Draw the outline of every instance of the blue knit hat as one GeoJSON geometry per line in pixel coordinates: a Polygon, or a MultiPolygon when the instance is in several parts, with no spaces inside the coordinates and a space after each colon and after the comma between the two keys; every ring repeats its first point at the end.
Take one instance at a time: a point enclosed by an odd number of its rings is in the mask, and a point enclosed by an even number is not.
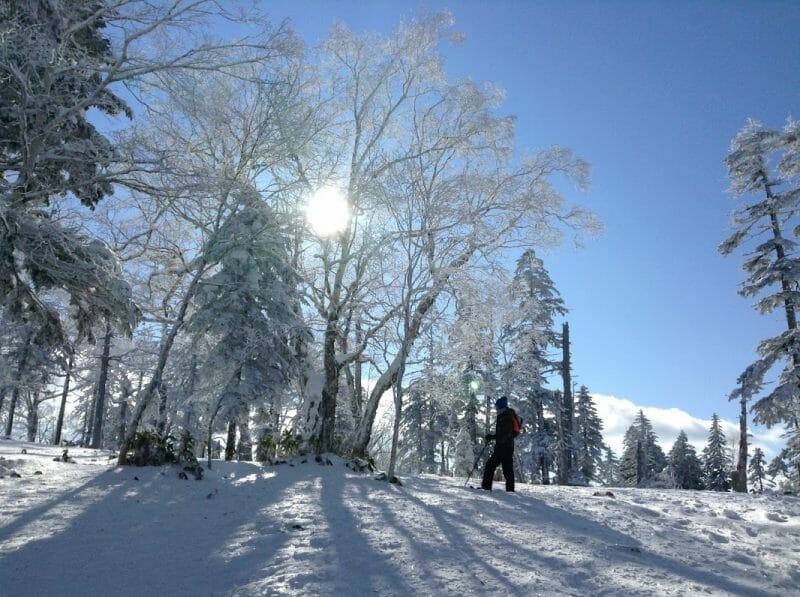
{"type": "Polygon", "coordinates": [[[508,407],[508,400],[506,396],[502,396],[502,397],[495,401],[495,408],[499,410],[500,409],[504,409],[508,407]]]}

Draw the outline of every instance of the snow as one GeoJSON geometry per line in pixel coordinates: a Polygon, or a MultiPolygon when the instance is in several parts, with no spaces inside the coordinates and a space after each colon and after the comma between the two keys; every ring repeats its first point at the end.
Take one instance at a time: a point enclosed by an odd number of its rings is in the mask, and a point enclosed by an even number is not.
{"type": "Polygon", "coordinates": [[[403,478],[404,486],[391,485],[350,469],[344,460],[329,456],[330,464],[299,458],[280,465],[216,461],[201,481],[180,480],[174,467],[117,467],[108,452],[69,447],[74,463],[55,462],[62,448],[0,439],[0,595],[7,597],[42,595],[479,595],[796,595],[800,586],[800,499],[790,496],[703,492],[518,485],[517,494],[463,488],[464,480],[425,476],[403,478]]]}

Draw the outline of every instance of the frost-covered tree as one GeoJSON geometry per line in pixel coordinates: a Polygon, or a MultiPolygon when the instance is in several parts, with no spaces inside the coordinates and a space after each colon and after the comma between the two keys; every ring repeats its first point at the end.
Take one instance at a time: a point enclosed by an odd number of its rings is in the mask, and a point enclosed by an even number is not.
{"type": "Polygon", "coordinates": [[[116,258],[103,243],[60,219],[59,207],[75,197],[90,208],[113,191],[106,172],[113,162],[112,144],[88,121],[87,114],[91,108],[113,116],[131,112],[111,90],[104,74],[114,59],[111,43],[107,37],[103,2],[67,3],[44,0],[17,2],[4,1],[0,5],[0,126],[0,217],[4,224],[0,229],[0,302],[10,318],[36,324],[36,344],[66,345],[67,336],[60,312],[46,299],[46,292],[55,288],[67,292],[80,334],[92,338],[92,324],[108,315],[130,332],[136,320],[135,309],[116,258]]]}
{"type": "Polygon", "coordinates": [[[583,478],[583,483],[588,484],[595,481],[599,481],[599,470],[602,463],[605,446],[602,434],[602,421],[597,413],[593,399],[586,386],[581,386],[577,399],[575,423],[575,438],[576,442],[575,460],[576,470],[583,478]]]}
{"type": "Polygon", "coordinates": [[[328,450],[332,446],[341,370],[362,356],[368,345],[351,345],[349,353],[340,353],[336,346],[342,334],[343,317],[351,303],[382,289],[391,296],[392,287],[386,281],[404,278],[412,281],[403,306],[402,297],[384,301],[381,311],[374,307],[372,329],[363,329],[366,338],[394,318],[410,315],[407,331],[391,350],[394,357],[379,373],[354,433],[353,452],[366,450],[380,399],[391,387],[456,272],[493,259],[510,244],[536,246],[557,240],[559,224],[585,222],[585,213],[567,208],[551,182],[551,176],[561,172],[580,183],[585,182],[586,164],[559,148],[518,160],[512,148],[512,120],[496,114],[500,96],[492,87],[447,79],[438,47],[452,21],[448,15],[437,14],[405,22],[389,38],[356,34],[339,25],[320,48],[321,113],[329,114],[325,149],[336,169],[323,172],[312,164],[301,164],[311,183],[332,180],[344,191],[353,214],[344,230],[332,238],[318,241],[319,250],[309,254],[319,275],[313,280],[315,306],[325,328],[322,336],[325,382],[321,399],[321,447],[328,450]],[[399,271],[367,275],[375,258],[402,244],[410,250],[399,271]]]}
{"type": "Polygon", "coordinates": [[[668,454],[669,466],[676,488],[683,489],[703,489],[703,468],[702,463],[696,452],[695,448],[688,442],[688,437],[682,429],[668,454]]]}
{"type": "Polygon", "coordinates": [[[599,469],[599,481],[605,486],[616,486],[619,482],[620,477],[619,464],[620,466],[619,460],[609,446],[605,446],[604,451],[604,456],[599,469]]]}
{"type": "Polygon", "coordinates": [[[202,376],[214,378],[212,394],[208,396],[207,421],[210,430],[217,414],[234,418],[245,416],[239,428],[246,429],[247,413],[260,402],[279,392],[296,375],[296,364],[289,339],[302,325],[292,307],[296,301],[297,275],[289,266],[284,235],[274,214],[255,192],[242,196],[241,205],[209,239],[204,252],[206,261],[213,266],[214,272],[200,282],[194,300],[187,331],[210,342],[210,350],[200,358],[199,368],[202,376]]]}
{"type": "Polygon", "coordinates": [[[764,482],[766,478],[766,460],[763,451],[758,447],[756,447],[753,452],[749,465],[750,480],[754,490],[757,489],[758,493],[763,493],[764,487],[764,482]]]}
{"type": "Polygon", "coordinates": [[[553,392],[543,389],[549,375],[559,369],[559,362],[550,351],[560,346],[560,337],[555,331],[555,318],[566,314],[567,310],[543,262],[532,249],[526,249],[517,260],[513,280],[508,290],[510,307],[503,335],[504,348],[507,365],[504,377],[509,388],[505,393],[518,395],[518,410],[525,415],[527,434],[517,442],[524,461],[530,464],[532,477],[548,483],[557,444],[556,432],[557,426],[553,418],[556,407],[553,392]]]}
{"type": "MultiPolygon", "coordinates": [[[[782,363],[783,369],[778,382],[768,394],[759,398],[752,406],[755,422],[770,426],[778,424],[787,425],[789,437],[797,437],[800,432],[800,339],[796,312],[799,299],[800,265],[796,242],[789,236],[796,236],[800,203],[800,125],[790,118],[782,131],[767,128],[761,123],[752,120],[735,136],[726,160],[732,191],[736,196],[755,196],[755,200],[734,212],[733,221],[736,230],[719,248],[725,256],[747,243],[757,243],[747,255],[743,268],[748,275],[739,292],[746,297],[761,297],[756,304],[761,313],[769,313],[776,309],[783,309],[787,330],[779,335],[762,341],[758,348],[761,358],[745,370],[739,378],[739,387],[731,393],[730,399],[748,400],[762,392],[765,376],[775,365],[782,363]]],[[[800,458],[792,463],[800,477],[800,458]]]]}
{"type": "Polygon", "coordinates": [[[732,466],[726,445],[726,437],[721,427],[718,415],[714,413],[713,415],[707,444],[703,451],[703,462],[704,484],[707,489],[714,491],[728,491],[730,487],[730,475],[732,466]]]}
{"type": "Polygon", "coordinates": [[[796,468],[795,464],[800,456],[800,447],[795,438],[798,436],[793,436],[787,444],[775,458],[770,463],[767,472],[771,478],[781,477],[779,484],[780,490],[793,493],[800,491],[800,477],[796,468]]]}
{"type": "Polygon", "coordinates": [[[453,475],[465,477],[471,472],[475,459],[475,445],[470,437],[466,427],[461,427],[455,439],[455,444],[453,454],[453,475]]]}
{"type": "Polygon", "coordinates": [[[130,176],[135,170],[158,168],[157,162],[132,161],[94,123],[93,114],[101,114],[118,122],[118,116],[133,117],[133,112],[116,91],[122,84],[135,89],[145,75],[200,68],[209,73],[230,64],[220,46],[212,43],[187,45],[186,26],[219,11],[219,5],[211,0],[180,0],[158,4],[143,0],[70,2],[52,0],[0,1],[0,106],[0,191],[3,226],[0,232],[0,300],[10,317],[38,322],[38,342],[64,343],[66,337],[61,319],[43,294],[56,289],[67,292],[79,334],[91,337],[93,323],[109,318],[129,334],[138,316],[115,254],[75,218],[61,219],[79,203],[92,208],[112,194],[115,184],[138,187],[130,176]]]}
{"type": "Polygon", "coordinates": [[[566,314],[567,310],[562,299],[543,262],[532,249],[528,249],[518,258],[512,284],[510,288],[511,298],[514,308],[506,332],[512,347],[512,365],[514,381],[528,392],[544,385],[547,373],[555,371],[558,365],[548,351],[560,346],[559,337],[555,330],[555,318],[566,314]]]}
{"type": "Polygon", "coordinates": [[[294,104],[297,94],[297,41],[289,31],[260,22],[261,42],[257,47],[244,44],[225,47],[205,69],[176,69],[146,77],[142,84],[149,100],[143,118],[121,136],[121,144],[130,163],[150,162],[158,166],[130,174],[130,185],[135,191],[127,200],[126,209],[108,217],[111,230],[131,272],[135,273],[148,328],[156,328],[157,360],[147,374],[148,382],[136,396],[136,405],[127,434],[127,444],[162,386],[167,383],[170,369],[177,370],[171,351],[181,341],[190,308],[204,280],[215,273],[216,263],[205,254],[209,241],[242,205],[243,197],[256,191],[269,206],[287,216],[278,196],[288,185],[281,169],[292,163],[292,145],[285,142],[286,131],[294,131],[294,104]],[[132,213],[139,217],[126,219],[132,213]]]}
{"type": "Polygon", "coordinates": [[[641,409],[636,418],[626,433],[624,439],[624,449],[620,465],[620,479],[623,485],[628,485],[640,487],[651,483],[667,464],[666,457],[657,442],[657,437],[654,432],[651,423],[641,409]]]}

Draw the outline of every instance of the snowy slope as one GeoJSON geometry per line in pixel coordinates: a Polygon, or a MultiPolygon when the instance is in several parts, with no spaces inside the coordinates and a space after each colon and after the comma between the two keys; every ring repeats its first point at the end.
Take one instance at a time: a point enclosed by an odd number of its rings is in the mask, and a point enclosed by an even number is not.
{"type": "Polygon", "coordinates": [[[521,486],[517,494],[464,489],[463,481],[430,477],[407,478],[400,488],[351,471],[337,458],[329,465],[298,461],[277,466],[216,462],[202,481],[178,479],[174,468],[116,468],[107,453],[71,448],[75,463],[54,462],[61,449],[0,439],[0,570],[0,593],[3,597],[53,595],[464,595],[489,594],[528,595],[797,595],[800,588],[800,500],[794,497],[741,495],[695,492],[612,489],[614,496],[593,495],[597,489],[521,486]]]}

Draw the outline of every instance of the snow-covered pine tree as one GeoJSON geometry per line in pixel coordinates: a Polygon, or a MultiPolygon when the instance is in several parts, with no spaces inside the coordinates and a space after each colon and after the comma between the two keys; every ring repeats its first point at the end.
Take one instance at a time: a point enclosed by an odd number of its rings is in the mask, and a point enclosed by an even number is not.
{"type": "Polygon", "coordinates": [[[688,438],[685,432],[681,430],[668,455],[668,465],[671,471],[675,483],[675,487],[681,489],[703,489],[703,470],[702,463],[696,452],[695,448],[688,442],[688,438]]]}
{"type": "Polygon", "coordinates": [[[726,437],[721,427],[718,415],[714,413],[713,415],[707,444],[703,451],[703,462],[704,484],[708,490],[727,492],[730,488],[730,476],[732,465],[726,446],[726,437]]]}
{"type": "Polygon", "coordinates": [[[613,451],[609,446],[604,446],[604,456],[599,468],[599,481],[605,486],[615,486],[619,483],[620,475],[620,463],[613,451]]]}
{"type": "Polygon", "coordinates": [[[756,447],[753,452],[749,465],[750,480],[754,490],[758,490],[758,493],[763,493],[764,487],[764,482],[766,478],[766,461],[763,451],[758,447],[756,447]]]}
{"type": "Polygon", "coordinates": [[[534,249],[527,249],[517,261],[514,277],[510,289],[513,310],[507,328],[506,334],[512,347],[513,358],[511,364],[514,382],[529,392],[545,384],[547,374],[556,370],[559,364],[548,353],[548,349],[560,347],[560,337],[555,331],[555,317],[566,315],[567,310],[562,299],[543,262],[535,253],[534,249]]]}
{"type": "Polygon", "coordinates": [[[298,279],[296,273],[289,267],[281,228],[272,211],[256,193],[244,190],[241,205],[208,241],[205,248],[205,260],[216,267],[215,273],[200,283],[194,302],[194,311],[187,325],[188,330],[195,336],[212,340],[210,350],[199,358],[201,376],[221,381],[219,385],[206,385],[213,389],[207,405],[208,419],[221,415],[232,423],[262,401],[280,392],[296,373],[297,366],[288,338],[303,327],[293,309],[298,279]]]}
{"type": "Polygon", "coordinates": [[[767,472],[771,479],[778,479],[780,490],[791,493],[795,493],[800,487],[800,480],[795,464],[800,456],[798,452],[800,448],[797,443],[798,435],[791,435],[787,444],[773,460],[769,464],[767,472]]]}
{"type": "Polygon", "coordinates": [[[576,457],[576,470],[583,478],[583,483],[588,484],[595,481],[599,481],[599,471],[602,463],[605,446],[602,434],[603,425],[587,387],[581,386],[577,399],[575,423],[576,457]]]}
{"type": "MultiPolygon", "coordinates": [[[[752,406],[755,422],[770,425],[785,424],[790,441],[800,441],[800,338],[796,312],[799,300],[800,264],[796,242],[786,237],[786,230],[793,228],[793,236],[798,234],[798,210],[800,206],[800,147],[798,123],[789,118],[782,132],[767,127],[751,119],[733,140],[726,161],[732,191],[736,196],[755,195],[757,199],[734,212],[733,221],[736,230],[718,249],[726,256],[749,241],[758,243],[746,259],[743,268],[748,275],[739,292],[746,297],[761,296],[756,305],[762,313],[769,313],[776,309],[783,309],[786,321],[786,332],[762,341],[758,348],[761,358],[746,369],[739,378],[739,386],[730,394],[730,399],[749,400],[761,392],[766,374],[778,363],[784,363],[778,383],[768,394],[759,398],[752,406]]],[[[789,463],[795,470],[794,475],[800,479],[800,453],[789,463]]]]}
{"type": "MultiPolygon", "coordinates": [[[[400,462],[399,469],[418,474],[423,472],[424,450],[424,400],[422,393],[412,386],[406,393],[406,400],[403,411],[401,425],[403,441],[399,447],[398,457],[400,462]]],[[[429,460],[433,460],[432,454],[429,460]]]]}
{"type": "Polygon", "coordinates": [[[112,192],[110,169],[114,159],[112,144],[91,123],[87,117],[93,109],[111,116],[131,113],[123,101],[110,90],[107,74],[116,60],[105,32],[107,6],[101,2],[56,2],[52,0],[4,1],[0,3],[0,82],[0,171],[6,184],[0,185],[0,218],[5,223],[0,232],[0,302],[10,318],[36,323],[36,344],[67,345],[68,339],[59,313],[44,296],[51,288],[66,291],[80,336],[92,338],[92,324],[108,316],[129,334],[138,315],[115,255],[101,242],[60,219],[59,210],[73,198],[90,207],[112,192]]]}
{"type": "Polygon", "coordinates": [[[541,258],[537,256],[535,250],[528,248],[517,260],[513,279],[509,289],[511,307],[502,337],[509,346],[508,368],[509,392],[522,398],[517,408],[525,415],[526,434],[519,446],[523,461],[529,466],[532,478],[549,485],[551,469],[555,461],[556,435],[557,426],[553,418],[556,408],[554,392],[544,389],[548,376],[559,369],[559,361],[553,357],[550,350],[561,347],[560,336],[555,330],[555,319],[566,314],[567,310],[561,297],[541,258]]]}
{"type": "Polygon", "coordinates": [[[657,442],[657,437],[654,432],[651,423],[641,409],[636,418],[626,433],[624,439],[624,449],[620,464],[620,480],[623,485],[642,487],[650,484],[666,465],[666,457],[657,442]]]}

